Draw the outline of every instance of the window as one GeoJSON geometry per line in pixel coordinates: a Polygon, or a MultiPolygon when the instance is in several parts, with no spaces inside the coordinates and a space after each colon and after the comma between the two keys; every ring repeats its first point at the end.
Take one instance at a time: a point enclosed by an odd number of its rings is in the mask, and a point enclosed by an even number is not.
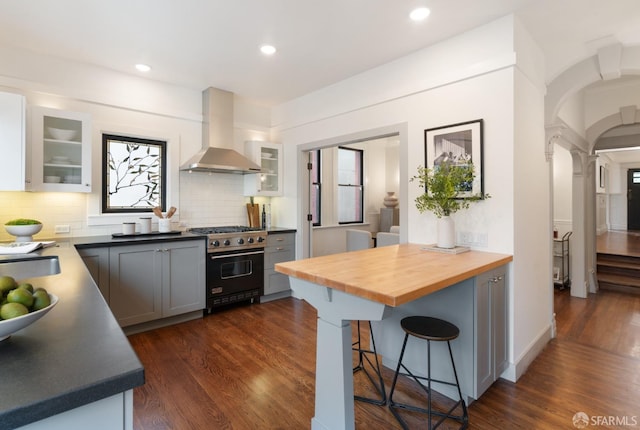
{"type": "Polygon", "coordinates": [[[166,141],[153,140],[106,134],[103,134],[102,142],[103,146],[102,191],[102,213],[151,212],[153,207],[158,206],[164,211],[166,202],[166,141]]]}
{"type": "Polygon", "coordinates": [[[338,149],[338,224],[359,223],[363,222],[363,150],[340,147],[338,149]]]}
{"type": "Polygon", "coordinates": [[[313,226],[321,226],[321,150],[315,150],[310,152],[309,157],[310,168],[309,170],[311,186],[310,193],[310,200],[311,220],[313,226]]]}

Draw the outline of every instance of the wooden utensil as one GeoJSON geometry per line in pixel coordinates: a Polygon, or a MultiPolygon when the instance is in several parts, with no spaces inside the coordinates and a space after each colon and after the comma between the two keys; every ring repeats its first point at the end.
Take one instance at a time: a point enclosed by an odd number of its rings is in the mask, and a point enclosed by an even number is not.
{"type": "Polygon", "coordinates": [[[171,218],[175,213],[177,209],[176,208],[172,206],[167,213],[166,218],[171,218]]]}
{"type": "Polygon", "coordinates": [[[246,204],[247,210],[248,219],[249,223],[249,227],[260,227],[261,225],[259,209],[259,205],[250,203],[246,204]]]}
{"type": "Polygon", "coordinates": [[[152,209],[152,210],[154,214],[155,215],[159,218],[164,218],[163,214],[162,213],[161,208],[158,206],[157,206],[152,209]]]}

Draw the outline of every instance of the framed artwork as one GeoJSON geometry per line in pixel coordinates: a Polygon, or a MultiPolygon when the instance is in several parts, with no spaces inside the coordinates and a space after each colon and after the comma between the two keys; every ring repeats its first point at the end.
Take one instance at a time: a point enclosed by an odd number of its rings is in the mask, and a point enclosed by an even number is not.
{"type": "Polygon", "coordinates": [[[103,134],[102,203],[102,213],[128,213],[151,212],[154,207],[158,206],[165,210],[166,182],[166,141],[155,140],[103,134]]]}
{"type": "Polygon", "coordinates": [[[604,166],[600,166],[599,171],[599,184],[600,188],[605,188],[605,183],[606,185],[605,179],[606,175],[605,168],[604,166]]]}
{"type": "Polygon", "coordinates": [[[461,163],[470,163],[474,164],[475,179],[461,195],[461,197],[484,193],[483,178],[483,119],[470,121],[438,127],[425,130],[425,166],[430,169],[437,168],[439,164],[446,162],[461,163]]]}

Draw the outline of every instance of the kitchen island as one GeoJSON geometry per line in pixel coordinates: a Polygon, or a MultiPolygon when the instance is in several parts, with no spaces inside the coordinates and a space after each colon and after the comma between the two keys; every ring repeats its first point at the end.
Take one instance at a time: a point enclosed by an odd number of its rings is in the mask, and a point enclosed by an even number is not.
{"type": "Polygon", "coordinates": [[[27,280],[37,287],[43,287],[60,298],[58,304],[43,318],[0,343],[0,430],[20,428],[48,430],[90,428],[94,430],[130,429],[132,424],[133,388],[144,384],[144,369],[95,284],[73,244],[64,242],[34,253],[16,257],[2,256],[0,260],[6,262],[20,258],[55,256],[59,259],[60,273],[18,280],[27,280]]]}
{"type": "MultiPolygon", "coordinates": [[[[379,353],[387,367],[392,367],[398,357],[403,334],[398,321],[404,316],[412,314],[426,314],[446,319],[459,326],[462,334],[452,345],[456,359],[462,358],[459,372],[464,395],[473,398],[479,395],[486,384],[480,368],[485,365],[493,371],[491,377],[495,379],[496,367],[484,359],[494,352],[492,326],[483,323],[482,316],[502,313],[506,318],[506,290],[495,298],[495,309],[490,309],[491,289],[483,288],[493,283],[505,286],[506,266],[513,258],[509,255],[472,251],[454,255],[423,250],[425,246],[411,243],[337,254],[277,264],[274,269],[289,276],[294,295],[308,302],[318,310],[315,415],[312,420],[312,430],[355,429],[351,343],[351,320],[367,320],[380,322],[374,330],[379,353]]],[[[506,335],[506,320],[498,332],[506,335]]],[[[408,362],[419,362],[420,356],[409,358],[408,362]]],[[[506,357],[506,345],[502,345],[502,355],[506,357]]],[[[433,356],[434,366],[438,360],[437,351],[433,356]]],[[[423,373],[418,365],[411,370],[423,373]]]]}

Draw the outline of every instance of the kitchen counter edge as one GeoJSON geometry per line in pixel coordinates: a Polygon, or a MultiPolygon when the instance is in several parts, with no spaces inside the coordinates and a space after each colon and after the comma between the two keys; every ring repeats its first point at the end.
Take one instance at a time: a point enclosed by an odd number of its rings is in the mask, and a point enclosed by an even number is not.
{"type": "Polygon", "coordinates": [[[43,287],[60,298],[55,308],[37,322],[15,333],[8,339],[0,343],[0,382],[0,430],[11,430],[94,402],[145,384],[144,368],[102,296],[72,242],[60,240],[57,245],[27,255],[15,256],[22,259],[30,256],[58,256],[61,270],[59,274],[25,279],[37,287],[43,287]]]}

